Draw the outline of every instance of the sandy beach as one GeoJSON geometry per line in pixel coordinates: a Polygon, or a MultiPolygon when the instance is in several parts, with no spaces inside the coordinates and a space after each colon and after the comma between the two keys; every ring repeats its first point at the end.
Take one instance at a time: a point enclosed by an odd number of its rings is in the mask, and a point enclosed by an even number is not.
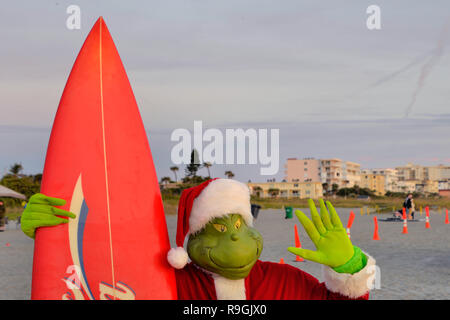
{"type": "MultiPolygon", "coordinates": [[[[425,229],[425,222],[410,222],[408,226],[409,234],[402,234],[402,222],[387,222],[379,221],[379,241],[372,240],[374,229],[373,215],[360,216],[359,209],[355,209],[356,217],[351,230],[351,238],[353,243],[375,258],[379,267],[379,280],[380,287],[373,290],[370,299],[450,299],[450,288],[449,284],[450,274],[450,225],[444,225],[445,216],[436,212],[431,212],[431,229],[425,229]]],[[[10,222],[5,232],[0,232],[0,299],[30,299],[31,276],[33,253],[33,241],[25,236],[21,231],[16,229],[16,222],[10,222]]],[[[309,249],[314,249],[313,245],[303,228],[296,218],[290,219],[284,219],[284,213],[280,210],[262,210],[255,222],[255,226],[261,233],[264,239],[264,248],[260,259],[264,261],[272,261],[277,262],[282,258],[288,263],[297,267],[309,273],[322,280],[321,269],[318,264],[311,262],[295,262],[295,257],[285,249],[294,244],[294,224],[298,225],[302,247],[309,249]]],[[[167,216],[167,223],[172,246],[174,242],[176,228],[176,216],[167,216]]],[[[345,227],[351,209],[337,209],[342,221],[345,227]]],[[[389,216],[385,215],[377,215],[381,219],[389,216]]],[[[308,216],[310,210],[303,210],[308,216]]],[[[425,218],[418,215],[415,218],[425,218]]]]}

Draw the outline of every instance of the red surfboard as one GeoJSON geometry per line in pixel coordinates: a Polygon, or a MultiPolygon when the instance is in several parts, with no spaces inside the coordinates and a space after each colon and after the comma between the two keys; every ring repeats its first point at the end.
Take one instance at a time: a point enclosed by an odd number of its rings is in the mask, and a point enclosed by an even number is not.
{"type": "Polygon", "coordinates": [[[166,255],[170,247],[160,190],[146,134],[132,90],[124,68],[107,27],[100,16],[90,32],[76,60],[63,93],[53,125],[44,168],[41,192],[46,195],[68,200],[63,209],[73,211],[78,216],[67,224],[51,227],[40,228],[36,231],[31,299],[177,299],[174,270],[167,264],[166,255]]]}

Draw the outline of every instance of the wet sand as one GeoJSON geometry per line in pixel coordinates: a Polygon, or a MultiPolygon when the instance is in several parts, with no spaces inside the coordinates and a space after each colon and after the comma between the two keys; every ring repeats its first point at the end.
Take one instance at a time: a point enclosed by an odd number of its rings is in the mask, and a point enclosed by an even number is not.
{"type": "MultiPolygon", "coordinates": [[[[372,240],[374,229],[373,214],[361,216],[358,209],[354,209],[356,215],[351,232],[351,238],[353,243],[375,258],[380,269],[380,288],[372,290],[370,299],[450,299],[450,225],[444,225],[445,216],[436,212],[431,212],[431,229],[425,229],[425,222],[409,222],[407,235],[402,234],[402,222],[387,222],[379,221],[379,241],[372,240]]],[[[30,295],[32,262],[33,254],[33,241],[25,236],[20,230],[16,230],[15,222],[11,222],[5,232],[0,232],[0,299],[29,299],[30,295]]],[[[295,256],[286,251],[286,247],[294,245],[294,224],[298,225],[302,247],[309,249],[315,249],[303,228],[296,218],[290,219],[284,219],[284,213],[280,210],[261,210],[254,224],[264,238],[264,248],[260,260],[278,262],[282,257],[286,263],[296,266],[322,280],[321,269],[318,264],[311,262],[295,262],[295,256]]],[[[171,243],[175,245],[174,241],[176,230],[176,216],[167,216],[167,221],[171,243]]],[[[351,209],[337,209],[345,227],[351,209]]],[[[381,219],[390,215],[376,215],[381,219]]],[[[310,210],[302,209],[308,216],[310,210]]],[[[415,218],[425,218],[418,215],[415,218]]]]}

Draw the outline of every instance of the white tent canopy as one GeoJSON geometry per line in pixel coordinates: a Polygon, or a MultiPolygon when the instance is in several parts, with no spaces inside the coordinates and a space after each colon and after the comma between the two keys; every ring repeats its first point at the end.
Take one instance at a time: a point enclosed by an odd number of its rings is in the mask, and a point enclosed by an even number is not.
{"type": "Polygon", "coordinates": [[[7,197],[16,198],[24,200],[26,200],[26,196],[8,188],[4,186],[0,185],[0,197],[7,197]]]}

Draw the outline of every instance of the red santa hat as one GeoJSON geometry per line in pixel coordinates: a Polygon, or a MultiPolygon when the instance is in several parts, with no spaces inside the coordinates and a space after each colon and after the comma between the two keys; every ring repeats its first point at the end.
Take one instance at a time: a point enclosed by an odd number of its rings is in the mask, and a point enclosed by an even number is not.
{"type": "Polygon", "coordinates": [[[182,269],[188,263],[188,255],[184,247],[184,243],[185,239],[188,234],[193,234],[201,230],[210,221],[215,218],[224,216],[231,213],[240,214],[248,226],[252,226],[253,221],[253,217],[251,213],[250,194],[248,186],[235,180],[229,179],[223,179],[216,178],[207,181],[197,186],[190,188],[184,190],[180,198],[178,208],[178,215],[176,241],[178,247],[170,249],[167,256],[168,261],[171,266],[178,269],[182,269]]]}

